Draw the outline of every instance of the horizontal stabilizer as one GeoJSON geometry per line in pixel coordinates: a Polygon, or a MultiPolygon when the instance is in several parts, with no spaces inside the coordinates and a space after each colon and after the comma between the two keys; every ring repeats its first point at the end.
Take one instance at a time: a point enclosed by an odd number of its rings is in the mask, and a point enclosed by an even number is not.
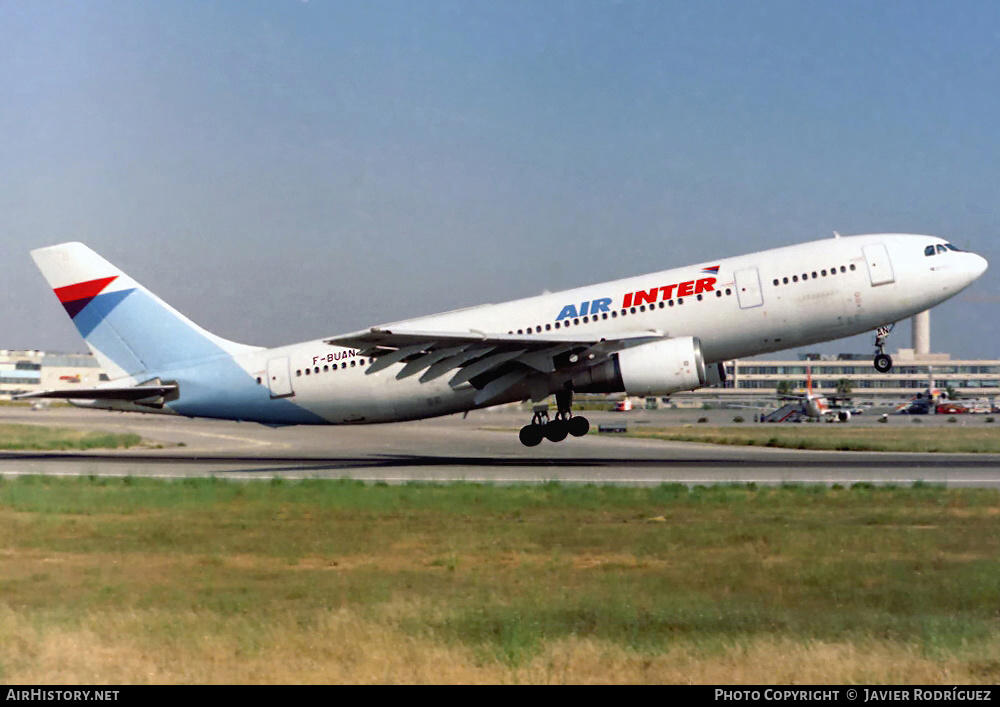
{"type": "Polygon", "coordinates": [[[138,401],[153,397],[165,397],[176,392],[179,387],[175,384],[119,387],[52,389],[17,395],[13,399],[51,398],[64,399],[96,399],[130,401],[138,401]]]}

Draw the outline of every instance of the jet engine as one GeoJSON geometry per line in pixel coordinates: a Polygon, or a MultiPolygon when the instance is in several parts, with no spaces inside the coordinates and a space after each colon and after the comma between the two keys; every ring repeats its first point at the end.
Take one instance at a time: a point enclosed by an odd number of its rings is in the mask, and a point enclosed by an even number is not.
{"type": "Polygon", "coordinates": [[[725,379],[725,371],[722,362],[706,366],[702,352],[700,340],[696,337],[680,337],[667,339],[626,349],[617,353],[603,365],[594,368],[573,379],[575,389],[582,392],[624,392],[635,396],[667,395],[680,391],[691,390],[701,387],[721,384],[725,379]]]}

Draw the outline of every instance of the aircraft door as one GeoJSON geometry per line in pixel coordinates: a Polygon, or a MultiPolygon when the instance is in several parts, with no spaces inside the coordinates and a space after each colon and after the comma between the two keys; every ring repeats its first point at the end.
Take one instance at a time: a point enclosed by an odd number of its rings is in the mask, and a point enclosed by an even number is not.
{"type": "Polygon", "coordinates": [[[271,398],[279,398],[288,397],[294,395],[290,372],[290,363],[288,357],[269,360],[267,369],[268,383],[271,398]]]}
{"type": "Polygon", "coordinates": [[[877,286],[894,282],[894,275],[892,265],[886,248],[884,244],[875,244],[862,247],[863,249],[872,286],[877,286]]]}
{"type": "Polygon", "coordinates": [[[759,275],[757,268],[747,268],[738,271],[734,274],[736,291],[740,307],[743,308],[751,308],[763,305],[763,298],[759,275]]]}

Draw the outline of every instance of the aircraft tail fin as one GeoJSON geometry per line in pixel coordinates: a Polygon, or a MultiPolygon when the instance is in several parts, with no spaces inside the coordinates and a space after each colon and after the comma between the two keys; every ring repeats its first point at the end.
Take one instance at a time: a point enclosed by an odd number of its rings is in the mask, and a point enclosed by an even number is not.
{"type": "Polygon", "coordinates": [[[222,355],[232,355],[257,349],[221,338],[201,328],[84,244],[71,242],[31,251],[32,257],[87,344],[109,376],[115,378],[168,369],[179,365],[222,355]]]}

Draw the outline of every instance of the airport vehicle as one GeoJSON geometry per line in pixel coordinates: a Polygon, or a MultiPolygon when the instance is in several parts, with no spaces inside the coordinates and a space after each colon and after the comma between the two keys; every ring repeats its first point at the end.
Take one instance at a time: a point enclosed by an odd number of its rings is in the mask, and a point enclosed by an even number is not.
{"type": "Polygon", "coordinates": [[[24,395],[33,398],[65,398],[89,407],[251,421],[267,425],[379,423],[432,417],[529,398],[538,404],[554,393],[558,409],[553,419],[538,409],[518,437],[527,446],[586,434],[590,423],[570,410],[573,392],[621,392],[637,396],[662,395],[724,383],[726,360],[834,339],[877,329],[875,363],[880,370],[892,365],[883,348],[888,325],[927,309],[962,291],[986,270],[987,260],[931,235],[877,234],[825,239],[543,295],[374,326],[359,331],[271,349],[235,343],[202,329],[84,244],[67,243],[31,251],[35,261],[111,381],[93,388],[48,390],[24,395]]]}
{"type": "Polygon", "coordinates": [[[932,386],[930,386],[923,391],[919,392],[908,401],[896,407],[896,411],[900,414],[918,415],[930,414],[937,411],[938,404],[947,401],[948,397],[947,392],[932,386]]]}

